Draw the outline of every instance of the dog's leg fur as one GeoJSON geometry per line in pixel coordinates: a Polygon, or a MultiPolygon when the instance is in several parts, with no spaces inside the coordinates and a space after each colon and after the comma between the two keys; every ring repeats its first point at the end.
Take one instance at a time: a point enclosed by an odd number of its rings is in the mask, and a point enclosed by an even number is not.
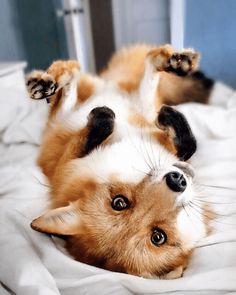
{"type": "Polygon", "coordinates": [[[80,64],[76,61],[71,60],[67,61],[56,61],[48,68],[46,72],[40,71],[34,71],[29,74],[26,79],[26,82],[29,95],[32,99],[43,99],[47,98],[50,102],[50,107],[49,120],[58,117],[60,120],[67,116],[74,107],[87,100],[96,90],[100,88],[103,82],[100,78],[87,74],[82,74],[80,71],[80,64]]]}
{"type": "Polygon", "coordinates": [[[147,117],[151,119],[152,122],[156,115],[156,110],[154,106],[158,86],[160,77],[159,72],[164,70],[167,62],[173,51],[170,45],[166,45],[166,46],[159,48],[151,50],[147,55],[145,59],[144,70],[143,78],[142,78],[139,89],[139,96],[142,113],[147,117]]]}
{"type": "Polygon", "coordinates": [[[51,105],[51,110],[50,114],[52,115],[56,109],[60,109],[60,116],[64,116],[71,111],[71,110],[75,105],[77,101],[77,86],[79,78],[80,70],[80,66],[78,62],[74,61],[56,61],[50,66],[46,72],[40,71],[34,71],[30,73],[27,77],[27,87],[29,94],[32,99],[43,99],[45,98],[50,99],[51,105]]]}
{"type": "Polygon", "coordinates": [[[139,89],[139,96],[141,109],[143,113],[147,117],[151,119],[152,122],[155,119],[157,111],[163,103],[159,95],[158,91],[160,76],[160,72],[170,72],[176,75],[185,76],[191,73],[197,69],[199,56],[198,54],[190,50],[186,50],[182,52],[178,53],[174,52],[170,45],[166,45],[159,48],[153,49],[149,51],[146,57],[145,62],[143,78],[142,78],[139,89]]]}
{"type": "MultiPolygon", "coordinates": [[[[177,53],[172,59],[172,66],[175,70],[174,75],[171,68],[167,68],[166,71],[161,71],[160,74],[159,84],[157,96],[160,103],[171,105],[175,105],[186,102],[195,101],[193,102],[207,103],[214,83],[214,81],[205,76],[202,72],[196,70],[197,67],[198,57],[195,59],[191,56],[192,50],[186,50],[183,52],[177,53]],[[179,58],[184,52],[189,56],[186,60],[184,57],[180,64],[184,68],[178,67],[179,58]],[[186,73],[186,69],[188,69],[187,74],[186,73]]],[[[139,45],[124,48],[115,53],[110,60],[107,66],[101,74],[101,77],[108,81],[115,82],[121,90],[130,94],[139,92],[139,88],[141,81],[144,77],[145,59],[149,52],[158,50],[156,47],[143,44],[137,44],[139,45]]]]}

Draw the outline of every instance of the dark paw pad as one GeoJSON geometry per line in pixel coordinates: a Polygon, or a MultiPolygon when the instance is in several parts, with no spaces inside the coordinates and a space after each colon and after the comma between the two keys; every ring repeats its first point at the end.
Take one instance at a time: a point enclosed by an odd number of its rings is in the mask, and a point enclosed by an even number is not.
{"type": "Polygon", "coordinates": [[[48,79],[48,80],[33,78],[31,79],[29,79],[27,83],[28,92],[29,92],[31,98],[36,99],[43,99],[51,96],[56,93],[57,87],[57,83],[53,81],[48,79]]]}
{"type": "Polygon", "coordinates": [[[166,71],[175,73],[176,74],[180,76],[185,76],[193,70],[195,62],[196,57],[197,59],[197,54],[191,53],[174,53],[170,58],[168,62],[168,65],[166,71]]]}

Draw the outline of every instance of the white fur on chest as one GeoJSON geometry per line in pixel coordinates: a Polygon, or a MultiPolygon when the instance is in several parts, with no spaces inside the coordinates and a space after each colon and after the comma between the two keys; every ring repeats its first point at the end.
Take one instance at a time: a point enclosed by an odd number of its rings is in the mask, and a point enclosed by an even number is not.
{"type": "MultiPolygon", "coordinates": [[[[105,106],[111,109],[115,114],[115,131],[114,138],[119,139],[123,138],[125,136],[129,136],[129,134],[135,132],[136,128],[128,123],[129,117],[133,114],[139,113],[143,113],[143,109],[140,104],[140,100],[139,93],[134,93],[133,95],[129,95],[123,91],[119,90],[115,84],[103,81],[99,81],[99,88],[98,85],[94,94],[86,101],[77,105],[77,97],[76,86],[78,82],[75,78],[65,89],[64,94],[63,101],[59,110],[53,122],[54,125],[61,124],[62,122],[71,129],[77,130],[82,128],[86,126],[89,113],[96,107],[103,107],[105,106]]],[[[148,107],[152,109],[152,105],[147,103],[148,107]]],[[[144,114],[148,115],[148,112],[144,114]]]]}
{"type": "Polygon", "coordinates": [[[63,122],[71,129],[77,130],[86,126],[89,114],[94,108],[99,107],[103,107],[105,106],[111,109],[115,114],[115,129],[113,133],[113,140],[116,141],[128,136],[133,133],[137,131],[138,127],[132,126],[128,123],[129,118],[132,114],[137,113],[138,106],[136,102],[137,102],[137,97],[130,98],[124,93],[118,91],[115,86],[111,85],[106,85],[97,93],[96,93],[91,97],[86,102],[81,104],[75,109],[71,108],[71,112],[68,112],[68,108],[65,109],[64,114],[60,112],[59,117],[57,116],[56,122],[63,122]]]}
{"type": "MultiPolygon", "coordinates": [[[[152,101],[144,101],[147,88],[141,88],[141,101],[139,101],[139,96],[137,92],[137,97],[129,98],[123,93],[118,91],[114,85],[108,85],[104,83],[97,92],[84,103],[80,104],[75,110],[76,98],[76,91],[73,82],[69,88],[60,110],[56,118],[55,123],[64,121],[70,128],[77,130],[86,126],[89,113],[95,108],[105,106],[113,110],[115,114],[115,134],[116,140],[110,145],[96,149],[87,156],[79,159],[73,160],[73,166],[80,171],[82,167],[86,174],[91,175],[95,175],[103,182],[109,181],[112,175],[118,177],[120,181],[138,183],[153,169],[158,172],[153,181],[159,182],[168,172],[179,169],[173,166],[178,160],[175,156],[169,153],[164,147],[157,143],[152,142],[145,129],[141,130],[132,126],[128,123],[128,119],[131,114],[140,111],[145,111],[145,115],[155,115],[153,112],[154,109],[152,101]],[[152,113],[149,112],[149,108],[152,108],[152,113]]],[[[194,246],[197,241],[205,235],[205,227],[200,213],[197,220],[194,216],[192,220],[184,210],[181,210],[177,220],[177,226],[181,234],[181,237],[186,247],[190,249],[194,246]]],[[[192,185],[188,182],[188,187],[182,195],[178,198],[177,202],[184,202],[193,196],[192,185]]],[[[153,87],[151,87],[154,93],[153,87]]]]}
{"type": "Polygon", "coordinates": [[[89,114],[94,108],[98,107],[102,107],[106,106],[114,111],[116,118],[116,122],[121,122],[127,121],[131,105],[129,99],[123,95],[118,92],[115,88],[109,88],[104,88],[104,91],[100,91],[92,96],[85,102],[80,104],[76,109],[72,109],[70,113],[66,113],[64,119],[72,126],[77,129],[87,124],[87,118],[89,114]]]}

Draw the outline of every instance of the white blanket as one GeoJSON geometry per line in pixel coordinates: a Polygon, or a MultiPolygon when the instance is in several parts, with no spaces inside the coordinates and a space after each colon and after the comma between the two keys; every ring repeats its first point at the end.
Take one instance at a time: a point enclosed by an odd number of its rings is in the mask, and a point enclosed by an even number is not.
{"type": "MultiPolygon", "coordinates": [[[[0,294],[45,295],[60,294],[67,295],[90,294],[227,294],[236,292],[236,190],[224,189],[201,186],[201,195],[209,202],[216,202],[215,209],[220,215],[215,221],[215,230],[213,234],[200,242],[183,277],[175,280],[150,280],[125,274],[115,273],[77,262],[64,253],[61,240],[57,238],[38,233],[30,228],[30,222],[44,211],[47,203],[48,191],[46,181],[35,163],[42,130],[45,120],[48,106],[45,101],[35,102],[29,100],[25,91],[1,87],[0,92],[0,190],[0,282],[0,294]]],[[[214,90],[210,105],[190,104],[183,105],[178,107],[187,117],[198,140],[198,150],[191,161],[196,169],[199,183],[236,188],[236,92],[225,86],[217,83],[214,90]]],[[[191,214],[192,223],[196,217],[193,210],[191,214]]]]}

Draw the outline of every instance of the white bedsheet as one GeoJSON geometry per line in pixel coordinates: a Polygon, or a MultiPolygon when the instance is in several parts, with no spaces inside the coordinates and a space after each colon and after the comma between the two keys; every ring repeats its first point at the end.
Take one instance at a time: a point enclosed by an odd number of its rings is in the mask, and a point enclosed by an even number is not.
{"type": "MultiPolygon", "coordinates": [[[[47,295],[60,294],[67,295],[90,294],[219,294],[236,294],[236,216],[236,190],[209,188],[202,186],[202,195],[209,201],[227,203],[214,205],[218,213],[225,215],[215,221],[216,230],[213,234],[200,242],[183,277],[179,279],[169,281],[161,280],[150,280],[124,274],[114,273],[77,262],[64,253],[59,239],[47,236],[34,231],[30,227],[31,220],[39,215],[44,211],[47,201],[47,187],[43,185],[46,181],[35,164],[41,134],[46,115],[47,105],[44,101],[40,102],[35,102],[28,100],[25,91],[14,89],[0,88],[0,133],[1,137],[0,148],[0,282],[0,294],[47,295]]],[[[199,183],[230,187],[236,187],[236,92],[229,88],[218,83],[215,88],[210,105],[186,104],[179,107],[186,115],[198,140],[198,150],[191,161],[197,171],[199,183]]],[[[193,223],[195,217],[192,213],[193,223]]]]}

